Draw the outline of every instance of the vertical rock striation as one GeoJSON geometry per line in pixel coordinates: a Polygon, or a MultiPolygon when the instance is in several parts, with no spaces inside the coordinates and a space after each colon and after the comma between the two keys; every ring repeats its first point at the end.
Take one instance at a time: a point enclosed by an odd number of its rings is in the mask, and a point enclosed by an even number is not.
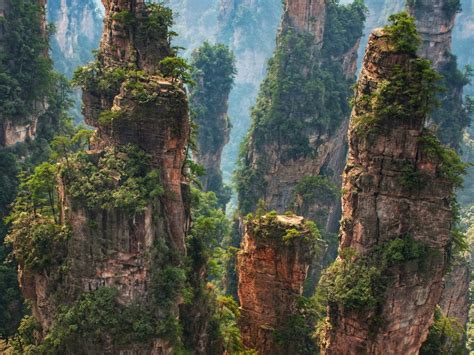
{"type": "MultiPolygon", "coordinates": [[[[441,107],[432,114],[433,123],[439,126],[437,134],[443,143],[459,150],[464,130],[470,123],[471,119],[463,104],[463,88],[468,82],[467,78],[463,78],[463,74],[458,70],[456,57],[451,53],[452,39],[452,34],[455,23],[456,16],[461,7],[459,1],[438,0],[436,1],[419,1],[408,6],[410,13],[415,17],[418,31],[423,42],[419,51],[419,55],[432,61],[434,67],[443,77],[446,90],[441,96],[441,107]]],[[[467,310],[469,303],[469,279],[465,277],[469,274],[469,266],[467,262],[460,260],[456,266],[446,277],[446,283],[441,302],[442,309],[446,315],[457,317],[463,326],[467,323],[467,310]]]]}
{"type": "Polygon", "coordinates": [[[89,62],[93,59],[92,55],[92,51],[98,48],[99,43],[103,28],[103,13],[98,7],[96,0],[87,0],[83,1],[75,0],[60,0],[50,3],[47,9],[47,13],[48,21],[55,24],[55,31],[50,40],[52,56],[56,69],[68,77],[72,77],[73,73],[76,68],[89,62]]]}
{"type": "MultiPolygon", "coordinates": [[[[39,61],[44,60],[45,64],[49,61],[46,40],[46,22],[43,17],[32,19],[20,19],[16,17],[21,15],[17,5],[13,6],[10,0],[0,1],[0,49],[6,53],[0,64],[2,71],[6,74],[1,80],[7,85],[12,85],[11,91],[2,92],[2,107],[0,111],[0,148],[9,147],[35,139],[40,117],[47,111],[48,105],[45,91],[38,95],[34,90],[42,78],[39,78],[36,83],[32,77],[22,78],[21,63],[12,63],[12,59],[22,51],[17,47],[24,38],[14,38],[18,26],[24,25],[21,21],[32,21],[28,24],[30,33],[35,33],[38,42],[46,41],[43,49],[31,49],[32,56],[40,56],[34,60],[39,61]],[[26,85],[33,92],[25,92],[26,85]],[[17,82],[10,82],[10,80],[17,80],[17,82]],[[21,87],[23,83],[25,87],[21,87]]],[[[25,7],[38,7],[44,10],[46,4],[46,0],[36,0],[21,5],[23,12],[25,7]]],[[[42,44],[36,43],[39,48],[42,44]]],[[[30,65],[36,69],[36,65],[30,65]]]]}
{"type": "Polygon", "coordinates": [[[431,116],[431,122],[438,126],[437,134],[443,144],[459,149],[464,129],[470,124],[470,117],[463,105],[463,87],[469,83],[469,79],[458,70],[456,57],[451,53],[452,39],[452,34],[457,13],[461,10],[460,1],[443,0],[429,1],[422,0],[407,6],[411,14],[415,17],[418,30],[423,41],[419,51],[419,55],[432,61],[434,67],[443,77],[443,83],[446,88],[446,92],[440,95],[441,105],[439,109],[434,111],[431,116]]]}
{"type": "Polygon", "coordinates": [[[281,29],[277,39],[277,48],[268,68],[268,75],[261,88],[260,94],[253,112],[253,123],[240,161],[238,190],[241,212],[246,213],[255,211],[257,200],[263,199],[267,207],[281,213],[292,209],[308,218],[316,220],[322,228],[333,232],[337,230],[338,210],[338,199],[332,187],[339,184],[347,147],[345,137],[350,110],[347,101],[356,70],[356,54],[363,25],[365,8],[360,3],[344,6],[337,3],[322,1],[297,1],[287,0],[285,6],[281,29]],[[323,201],[318,199],[318,195],[330,196],[323,201]],[[335,26],[342,29],[337,35],[334,31],[335,26]]]}
{"type": "Polygon", "coordinates": [[[218,0],[218,14],[216,34],[216,42],[226,44],[235,53],[237,73],[235,80],[235,85],[229,97],[229,113],[232,123],[232,134],[228,143],[223,151],[223,163],[222,167],[224,180],[230,182],[238,156],[240,146],[251,124],[250,111],[255,102],[261,84],[266,74],[267,63],[275,48],[275,39],[283,7],[281,2],[244,0],[218,0]]]}
{"type": "Polygon", "coordinates": [[[303,217],[293,216],[268,215],[246,221],[245,234],[242,245],[242,249],[237,256],[238,284],[238,293],[241,306],[241,316],[239,326],[241,330],[244,345],[263,354],[278,353],[295,353],[301,339],[297,337],[289,338],[286,333],[291,332],[293,318],[298,316],[298,301],[303,291],[303,284],[306,279],[309,267],[313,259],[317,241],[313,232],[305,223],[303,217]],[[278,343],[277,336],[285,340],[278,343]]]}
{"type": "Polygon", "coordinates": [[[227,114],[229,93],[232,87],[235,74],[235,58],[225,45],[211,45],[206,42],[192,53],[193,79],[196,84],[190,91],[190,106],[194,116],[194,121],[198,125],[197,146],[194,155],[195,161],[206,169],[205,174],[200,178],[204,191],[212,191],[216,193],[221,205],[225,206],[230,197],[230,191],[226,191],[223,184],[222,174],[220,169],[221,163],[222,150],[229,140],[231,125],[227,114]]]}
{"type": "Polygon", "coordinates": [[[372,32],[364,59],[362,71],[358,82],[349,131],[349,155],[343,178],[343,215],[340,242],[340,256],[333,269],[328,273],[329,283],[341,272],[346,276],[356,271],[359,280],[346,280],[347,284],[333,284],[329,290],[328,325],[322,351],[326,354],[383,354],[392,353],[417,354],[428,333],[436,306],[440,299],[443,287],[443,277],[447,267],[448,255],[452,241],[453,212],[451,206],[456,176],[461,171],[446,172],[449,164],[442,158],[446,154],[455,157],[455,153],[443,147],[424,126],[429,105],[423,104],[423,100],[432,101],[436,76],[427,63],[417,58],[411,49],[397,47],[397,37],[393,33],[395,26],[372,32]],[[414,93],[420,94],[419,100],[405,105],[403,110],[396,109],[401,102],[407,102],[414,93]],[[402,94],[396,88],[400,84],[410,93],[402,94]],[[422,81],[426,87],[419,86],[422,81]]]}
{"type": "MultiPolygon", "coordinates": [[[[100,341],[89,343],[76,334],[71,343],[61,343],[60,351],[113,354],[124,352],[135,354],[171,354],[179,336],[172,334],[173,324],[177,321],[182,300],[180,289],[184,276],[185,236],[189,227],[189,209],[188,188],[184,174],[185,154],[190,130],[186,94],[179,79],[165,76],[167,68],[159,62],[166,57],[174,57],[168,28],[171,24],[171,11],[161,5],[147,5],[145,1],[104,0],[105,13],[104,32],[96,62],[82,69],[76,80],[83,86],[84,115],[87,123],[97,128],[91,150],[74,157],[66,157],[61,168],[59,191],[61,211],[61,223],[69,228],[70,235],[65,246],[54,251],[62,262],[58,265],[50,265],[45,272],[32,272],[20,259],[20,283],[25,296],[32,301],[34,315],[41,325],[45,334],[56,326],[58,307],[77,307],[74,302],[89,297],[99,297],[104,289],[115,289],[119,307],[135,307],[132,316],[141,316],[142,326],[152,318],[151,329],[127,329],[125,324],[100,331],[100,341]],[[146,309],[146,316],[140,312],[146,309]]],[[[121,314],[109,314],[107,319],[113,319],[121,314]]]]}

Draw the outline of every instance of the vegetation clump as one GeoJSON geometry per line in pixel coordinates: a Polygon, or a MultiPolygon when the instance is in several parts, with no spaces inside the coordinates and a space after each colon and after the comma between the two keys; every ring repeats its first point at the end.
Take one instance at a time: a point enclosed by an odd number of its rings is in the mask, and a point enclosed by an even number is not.
{"type": "Polygon", "coordinates": [[[463,327],[457,319],[443,315],[441,308],[437,306],[434,316],[434,323],[430,328],[427,340],[423,344],[422,348],[420,350],[420,355],[441,354],[464,354],[466,351],[464,344],[464,331],[463,327]]]}
{"type": "Polygon", "coordinates": [[[436,255],[436,251],[425,244],[416,240],[408,234],[394,239],[382,245],[378,246],[367,255],[357,255],[353,249],[344,249],[337,260],[324,272],[318,285],[319,299],[324,299],[329,304],[342,304],[346,309],[359,310],[374,310],[383,301],[386,288],[390,285],[390,268],[409,262],[416,262],[419,268],[425,269],[429,264],[429,260],[436,255]]]}
{"type": "Polygon", "coordinates": [[[82,152],[66,157],[62,166],[61,174],[67,183],[66,187],[71,197],[84,204],[88,209],[108,209],[117,208],[133,214],[143,212],[151,202],[165,193],[161,184],[159,171],[155,169],[150,169],[150,158],[144,151],[133,145],[117,148],[106,148],[105,152],[99,156],[82,152]]]}
{"type": "Polygon", "coordinates": [[[295,216],[284,217],[278,216],[276,212],[272,211],[261,216],[254,217],[251,215],[247,215],[245,223],[249,232],[256,238],[257,242],[263,243],[274,242],[276,247],[286,247],[294,245],[294,243],[304,243],[312,253],[320,251],[321,235],[315,223],[311,221],[305,221],[301,223],[294,224],[290,218],[299,218],[295,216]],[[286,219],[290,219],[287,223],[286,219]]]}
{"type": "Polygon", "coordinates": [[[25,270],[38,272],[45,270],[49,270],[53,267],[61,265],[66,255],[66,243],[70,235],[69,227],[60,221],[58,207],[58,197],[56,187],[57,167],[46,162],[36,167],[32,175],[22,177],[18,189],[18,195],[14,203],[12,211],[7,221],[12,226],[5,242],[12,245],[15,258],[22,264],[25,270]]]}

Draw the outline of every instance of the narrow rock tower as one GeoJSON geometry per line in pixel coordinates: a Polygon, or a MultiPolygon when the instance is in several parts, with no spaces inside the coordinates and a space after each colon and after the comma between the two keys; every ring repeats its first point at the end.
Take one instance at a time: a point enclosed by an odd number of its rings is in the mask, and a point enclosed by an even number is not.
{"type": "Polygon", "coordinates": [[[304,323],[304,318],[300,313],[299,302],[303,292],[303,285],[306,280],[309,268],[315,257],[320,259],[322,255],[320,248],[318,254],[319,234],[312,224],[305,221],[303,217],[292,215],[278,215],[270,213],[258,218],[248,218],[246,222],[244,239],[242,245],[242,249],[237,256],[238,281],[238,293],[241,306],[241,317],[239,321],[243,342],[248,348],[255,349],[262,354],[295,354],[299,353],[297,349],[304,347],[305,333],[295,331],[294,325],[304,323]]]}
{"type": "Polygon", "coordinates": [[[391,18],[392,25],[373,32],[370,38],[357,87],[349,131],[349,155],[343,178],[343,213],[340,242],[339,258],[322,279],[328,291],[328,319],[322,350],[323,354],[417,354],[428,333],[436,306],[440,299],[443,287],[443,277],[447,269],[453,238],[450,231],[453,225],[452,203],[454,199],[454,188],[458,183],[464,168],[455,152],[444,147],[430,131],[423,127],[437,91],[437,75],[428,62],[416,56],[417,35],[414,19],[403,13],[391,18]]]}
{"type": "Polygon", "coordinates": [[[355,77],[357,51],[365,17],[365,7],[359,2],[347,5],[321,0],[286,0],[280,31],[277,37],[277,47],[268,67],[268,74],[262,85],[252,116],[253,122],[243,150],[237,175],[240,210],[244,214],[255,211],[258,200],[263,199],[267,208],[282,213],[289,210],[317,222],[322,231],[337,232],[340,211],[336,186],[341,184],[340,178],[347,149],[347,143],[345,138],[350,110],[348,103],[351,85],[355,77]]]}
{"type": "MultiPolygon", "coordinates": [[[[172,17],[171,10],[159,4],[149,4],[145,1],[103,0],[106,13],[104,31],[96,61],[78,71],[75,79],[83,88],[84,113],[86,122],[97,129],[89,151],[66,155],[61,162],[59,190],[60,217],[51,228],[63,231],[67,237],[50,236],[56,244],[48,251],[51,261],[33,269],[19,252],[20,280],[23,293],[32,303],[33,314],[41,325],[45,348],[56,353],[151,354],[173,354],[180,345],[179,322],[179,306],[184,301],[181,294],[186,277],[184,262],[186,251],[185,238],[189,225],[189,198],[184,166],[190,128],[186,95],[179,74],[180,62],[170,47],[172,17]],[[57,329],[77,329],[67,336],[58,336],[57,329]],[[81,321],[70,317],[76,312],[85,318],[81,321]],[[67,309],[69,319],[62,316],[67,309]],[[64,325],[70,321],[78,323],[64,325]]],[[[23,246],[17,237],[13,242],[17,251],[23,246]]]]}

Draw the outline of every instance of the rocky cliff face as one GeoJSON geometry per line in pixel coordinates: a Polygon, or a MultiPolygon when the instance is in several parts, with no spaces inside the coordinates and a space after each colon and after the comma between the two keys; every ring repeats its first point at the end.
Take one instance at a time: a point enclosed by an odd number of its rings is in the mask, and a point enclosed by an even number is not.
{"type": "Polygon", "coordinates": [[[260,84],[264,79],[268,60],[271,56],[275,48],[275,38],[283,8],[281,2],[267,1],[237,0],[218,0],[218,17],[216,33],[216,41],[227,45],[235,53],[237,73],[234,86],[229,98],[229,115],[233,128],[231,137],[223,152],[223,163],[222,168],[225,182],[231,181],[232,174],[235,169],[235,163],[238,159],[239,148],[251,124],[250,112],[258,94],[260,84]]]}
{"type": "Polygon", "coordinates": [[[458,1],[437,0],[433,1],[427,1],[421,0],[408,7],[411,13],[417,19],[417,29],[422,39],[422,44],[419,51],[420,56],[430,59],[437,70],[443,67],[446,63],[450,61],[451,46],[452,40],[452,33],[455,23],[455,19],[458,9],[457,5],[458,1]]]}
{"type": "Polygon", "coordinates": [[[469,82],[457,68],[457,58],[451,53],[452,33],[455,23],[455,18],[461,7],[460,1],[436,0],[438,1],[418,1],[409,7],[409,11],[416,18],[418,30],[422,39],[422,44],[419,51],[420,56],[431,60],[435,69],[442,74],[446,88],[446,93],[440,96],[442,106],[431,115],[432,122],[438,126],[438,135],[443,143],[458,149],[461,141],[463,130],[470,124],[470,118],[463,106],[463,87],[469,82]]]}
{"type": "MultiPolygon", "coordinates": [[[[67,269],[60,280],[26,269],[21,271],[21,284],[24,295],[33,302],[33,312],[46,333],[54,322],[58,305],[69,306],[82,295],[106,288],[117,289],[117,302],[123,307],[139,307],[134,314],[144,307],[155,324],[177,318],[181,299],[178,280],[174,280],[173,291],[166,291],[164,275],[179,275],[185,253],[185,235],[189,226],[188,190],[183,173],[189,126],[186,94],[177,78],[163,77],[164,70],[159,64],[160,60],[173,54],[169,44],[168,30],[170,11],[162,6],[149,7],[142,1],[103,1],[106,11],[105,26],[97,61],[82,70],[82,77],[85,122],[98,128],[90,150],[80,157],[66,159],[62,168],[60,188],[61,222],[70,227],[70,236],[62,256],[67,269]],[[96,195],[100,190],[95,187],[87,193],[82,187],[99,182],[107,196],[96,195]],[[144,195],[133,187],[134,182],[150,192],[144,195]],[[119,197],[120,193],[131,194],[132,201],[127,202],[119,197]],[[114,202],[104,207],[105,200],[111,197],[114,202]],[[53,291],[65,298],[53,297],[53,291]],[[95,182],[88,179],[96,176],[95,182]]],[[[117,353],[125,351],[135,354],[171,354],[175,339],[156,333],[144,339],[124,341],[115,338],[117,330],[112,328],[103,333],[104,343],[78,345],[85,352],[117,353]]],[[[70,352],[69,343],[63,351],[70,352]]]]}
{"type": "Polygon", "coordinates": [[[359,270],[361,274],[369,275],[369,288],[362,291],[362,283],[348,280],[348,288],[369,297],[359,304],[359,299],[330,292],[328,312],[329,322],[323,354],[381,354],[392,353],[417,354],[428,333],[433,317],[434,310],[441,297],[451,239],[450,230],[453,223],[453,213],[450,206],[453,196],[453,182],[443,172],[443,154],[456,154],[443,148],[433,135],[424,129],[425,111],[416,104],[404,112],[390,109],[406,99],[391,89],[392,85],[400,85],[421,92],[409,78],[422,72],[427,64],[418,60],[414,54],[394,50],[394,40],[388,29],[374,31],[370,38],[357,88],[349,132],[349,155],[343,178],[343,217],[341,230],[339,262],[345,275],[352,270],[359,270]]]}
{"type": "MultiPolygon", "coordinates": [[[[432,118],[435,124],[439,125],[438,135],[445,144],[458,148],[461,142],[463,132],[470,122],[470,118],[463,106],[463,87],[468,83],[454,78],[463,75],[458,71],[456,59],[451,52],[453,30],[456,16],[460,8],[460,2],[442,0],[438,1],[424,1],[418,2],[414,5],[409,6],[410,11],[416,19],[417,26],[422,42],[419,55],[432,61],[434,68],[444,76],[444,84],[447,90],[441,97],[441,108],[433,113],[432,118]]],[[[445,315],[456,315],[463,325],[466,325],[467,317],[469,282],[466,278],[469,273],[469,264],[464,261],[459,261],[459,265],[446,276],[446,284],[441,303],[445,315]]]]}
{"type": "Polygon", "coordinates": [[[442,311],[445,316],[457,319],[464,328],[468,320],[470,301],[469,294],[470,272],[470,265],[464,261],[460,261],[446,277],[444,288],[440,304],[442,311]]]}
{"type": "Polygon", "coordinates": [[[277,48],[268,70],[268,76],[261,89],[260,95],[253,113],[253,124],[246,143],[245,156],[241,156],[245,183],[239,187],[241,210],[245,213],[254,210],[258,199],[263,199],[267,207],[280,213],[293,209],[307,217],[317,221],[320,226],[332,231],[337,230],[337,198],[328,199],[324,202],[312,198],[320,193],[313,192],[318,189],[325,190],[332,184],[339,185],[346,149],[345,135],[349,114],[347,100],[356,69],[356,55],[364,18],[363,9],[357,4],[347,7],[321,1],[289,1],[285,5],[282,28],[277,40],[277,48]],[[343,35],[333,37],[333,26],[345,26],[341,22],[344,15],[352,16],[353,29],[343,29],[343,35]],[[325,94],[317,88],[331,85],[332,79],[320,80],[323,75],[333,76],[338,85],[330,96],[325,94]],[[311,184],[308,179],[318,176],[327,180],[326,184],[311,184]],[[340,76],[343,71],[345,78],[340,76]]]}
{"type": "Polygon", "coordinates": [[[229,94],[232,87],[235,75],[235,57],[225,45],[212,45],[205,43],[193,52],[191,64],[194,68],[192,77],[196,84],[190,91],[190,103],[191,109],[194,113],[194,121],[198,126],[197,145],[194,157],[197,163],[202,165],[206,170],[205,175],[200,178],[204,191],[214,191],[224,207],[230,197],[230,191],[226,191],[223,184],[222,174],[220,170],[222,151],[229,140],[231,125],[227,114],[229,94]]]}
{"type": "Polygon", "coordinates": [[[237,256],[237,268],[239,276],[238,291],[241,307],[240,327],[244,344],[248,347],[254,349],[263,354],[276,353],[295,353],[301,339],[286,337],[292,330],[292,320],[298,315],[298,302],[303,290],[303,284],[307,278],[308,270],[314,256],[317,241],[302,217],[294,216],[269,215],[246,221],[245,234],[242,245],[242,249],[237,256]],[[276,341],[279,336],[285,340],[281,342],[276,341]]]}
{"type": "MultiPolygon", "coordinates": [[[[19,143],[23,143],[29,140],[35,140],[39,118],[47,111],[47,106],[46,99],[37,98],[34,102],[30,111],[26,114],[20,114],[13,117],[6,113],[0,113],[0,147],[10,147],[19,143]]],[[[0,20],[4,20],[12,17],[10,1],[5,0],[0,2],[0,20]]],[[[5,28],[5,20],[0,25],[0,49],[7,51],[11,49],[5,43],[5,32],[14,30],[10,28],[5,28]]],[[[45,35],[46,22],[42,17],[40,28],[35,29],[45,35]]],[[[44,8],[46,1],[42,0],[37,0],[35,3],[44,8]]],[[[45,50],[42,54],[47,57],[48,53],[45,50]]],[[[5,101],[9,99],[8,93],[5,97],[5,101]]]]}

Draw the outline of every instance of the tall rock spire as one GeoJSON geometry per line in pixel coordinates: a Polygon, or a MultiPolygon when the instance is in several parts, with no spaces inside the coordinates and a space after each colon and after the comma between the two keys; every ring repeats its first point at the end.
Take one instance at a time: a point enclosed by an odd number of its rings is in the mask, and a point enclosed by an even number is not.
{"type": "Polygon", "coordinates": [[[190,129],[186,94],[176,68],[181,64],[171,48],[169,27],[172,22],[171,10],[159,4],[149,4],[144,1],[103,0],[106,11],[104,31],[96,61],[78,71],[74,80],[83,87],[84,114],[86,122],[97,129],[89,151],[66,155],[60,164],[59,198],[60,216],[52,221],[44,220],[41,224],[66,232],[67,239],[55,238],[55,246],[50,252],[52,261],[34,269],[20,251],[22,244],[18,237],[12,240],[20,266],[20,280],[23,293],[32,303],[33,314],[41,324],[46,350],[61,353],[97,353],[112,354],[124,352],[155,354],[172,354],[182,338],[174,324],[179,322],[179,311],[186,274],[183,268],[186,251],[185,237],[189,227],[189,190],[184,166],[190,129]],[[72,319],[62,317],[65,310],[71,314],[84,314],[84,323],[74,325],[79,330],[71,337],[61,337],[55,332],[72,319]],[[102,319],[93,324],[89,322],[94,319],[102,319]],[[101,312],[94,311],[94,307],[100,308],[101,312]]]}
{"type": "Polygon", "coordinates": [[[403,13],[392,19],[393,24],[381,30],[375,30],[370,37],[357,87],[349,132],[349,155],[343,178],[343,216],[341,229],[339,258],[321,280],[328,290],[328,322],[323,350],[324,354],[383,354],[392,353],[417,354],[426,338],[443,289],[443,277],[446,271],[452,243],[454,189],[464,168],[455,152],[444,147],[433,134],[423,127],[436,91],[437,75],[428,62],[415,56],[417,35],[413,20],[403,13]]]}
{"type": "Polygon", "coordinates": [[[240,166],[237,173],[240,209],[244,214],[255,210],[258,199],[263,199],[269,211],[273,209],[280,213],[294,209],[299,214],[317,221],[321,229],[337,231],[338,199],[335,186],[340,185],[340,175],[347,147],[344,137],[350,112],[348,100],[356,68],[356,54],[363,27],[365,7],[359,1],[344,6],[335,2],[300,0],[287,0],[280,32],[277,38],[277,48],[268,68],[268,75],[263,84],[253,112],[253,123],[240,158],[240,166]],[[336,35],[335,27],[340,28],[336,35]]]}

